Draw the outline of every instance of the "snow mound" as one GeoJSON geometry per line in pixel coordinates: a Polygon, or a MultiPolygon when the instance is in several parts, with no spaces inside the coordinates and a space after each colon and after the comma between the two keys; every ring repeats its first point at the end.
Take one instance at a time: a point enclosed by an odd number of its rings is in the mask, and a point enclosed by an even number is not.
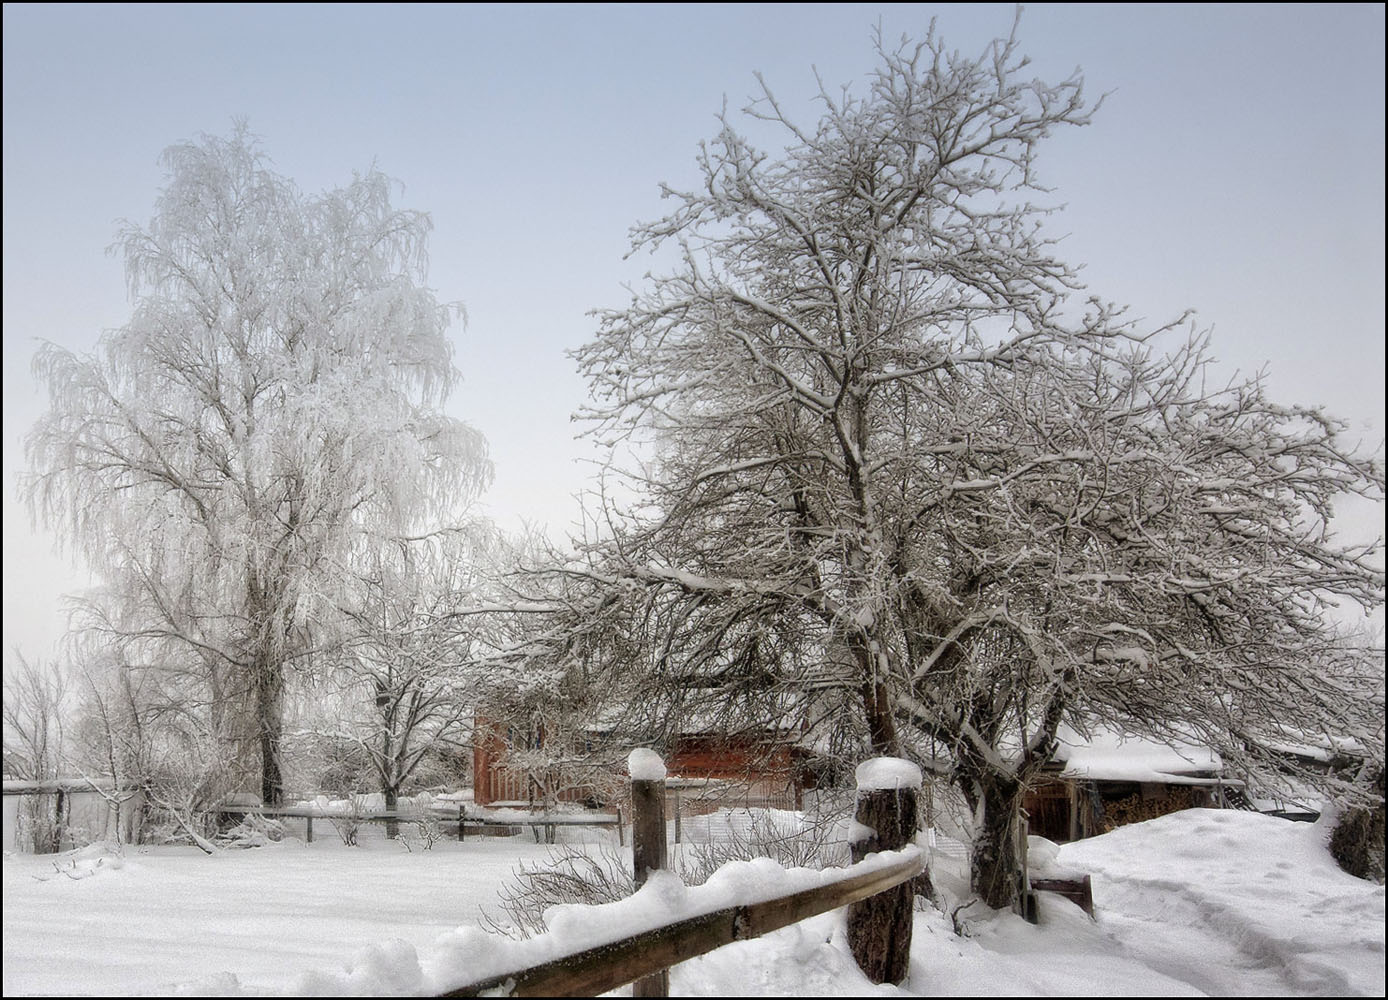
{"type": "Polygon", "coordinates": [[[901,758],[881,757],[868,760],[858,765],[855,772],[856,783],[859,790],[873,790],[910,788],[919,789],[923,782],[922,772],[918,766],[901,758]]]}
{"type": "Polygon", "coordinates": [[[1102,921],[1109,914],[1163,928],[1161,937],[1137,938],[1136,955],[1150,959],[1160,940],[1162,949],[1204,954],[1205,962],[1189,964],[1200,975],[1187,979],[1206,992],[1285,993],[1343,995],[1384,995],[1385,887],[1358,880],[1340,870],[1325,848],[1329,830],[1324,824],[1300,824],[1243,810],[1188,810],[1119,829],[1104,836],[1063,846],[1059,853],[1060,863],[1093,873],[1095,902],[1102,921]],[[1223,968],[1238,970],[1239,980],[1209,982],[1223,968]]]}
{"type": "Polygon", "coordinates": [[[653,750],[646,748],[633,749],[628,758],[628,769],[630,777],[634,780],[647,781],[663,781],[667,773],[665,764],[661,757],[653,750]]]}

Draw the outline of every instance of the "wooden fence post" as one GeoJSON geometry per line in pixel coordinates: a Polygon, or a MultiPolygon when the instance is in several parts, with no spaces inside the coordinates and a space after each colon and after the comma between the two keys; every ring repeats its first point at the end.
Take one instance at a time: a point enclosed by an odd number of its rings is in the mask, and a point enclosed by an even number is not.
{"type": "MultiPolygon", "coordinates": [[[[917,831],[922,774],[915,764],[895,758],[876,758],[860,764],[856,771],[858,836],[851,844],[852,860],[856,863],[873,853],[901,849],[911,843],[917,831]]],[[[901,984],[908,972],[913,921],[914,891],[909,882],[850,905],[847,918],[847,936],[853,956],[865,975],[873,982],[901,984]]]]}
{"type": "MultiPolygon", "coordinates": [[[[651,872],[668,868],[667,834],[664,814],[666,769],[663,760],[651,749],[639,748],[632,751],[628,759],[628,767],[631,778],[633,868],[636,888],[643,886],[651,872]]],[[[637,980],[633,985],[633,997],[669,997],[669,973],[667,969],[637,980]]]]}

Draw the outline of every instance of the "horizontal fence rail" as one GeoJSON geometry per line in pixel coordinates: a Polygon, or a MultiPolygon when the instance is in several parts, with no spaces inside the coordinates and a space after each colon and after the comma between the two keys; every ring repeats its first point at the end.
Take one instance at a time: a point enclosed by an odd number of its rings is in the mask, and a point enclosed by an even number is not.
{"type": "Polygon", "coordinates": [[[272,819],[293,818],[306,820],[306,840],[311,844],[314,839],[313,824],[315,820],[361,823],[413,823],[423,819],[445,824],[456,824],[457,838],[463,841],[465,828],[470,826],[480,830],[528,827],[535,831],[542,829],[552,832],[557,827],[588,827],[616,829],[620,843],[624,843],[621,811],[614,814],[526,814],[510,813],[496,816],[468,815],[461,809],[444,806],[429,806],[414,810],[396,810],[367,812],[333,811],[314,806],[272,806],[225,804],[211,808],[206,812],[230,818],[253,815],[272,819]]]}
{"type": "Polygon", "coordinates": [[[457,810],[440,807],[426,807],[421,811],[395,810],[354,813],[310,807],[266,807],[250,805],[219,805],[206,811],[234,815],[259,815],[270,818],[356,819],[363,821],[377,821],[396,820],[403,822],[415,821],[422,817],[451,822],[464,822],[469,825],[490,826],[615,826],[622,818],[615,814],[571,815],[525,814],[510,814],[498,816],[476,815],[459,816],[457,810]]]}
{"type": "Polygon", "coordinates": [[[20,779],[4,779],[3,784],[3,796],[24,795],[43,795],[61,793],[95,792],[102,793],[132,793],[139,790],[139,785],[121,785],[109,779],[77,777],[32,780],[20,779]]]}
{"type": "Polygon", "coordinates": [[[469,997],[493,991],[512,996],[595,996],[733,942],[755,938],[805,919],[859,901],[910,881],[924,870],[925,856],[917,851],[893,863],[860,873],[848,868],[844,877],[831,883],[762,902],[731,907],[676,921],[631,937],[589,948],[533,967],[483,979],[439,994],[444,997],[469,997]]]}

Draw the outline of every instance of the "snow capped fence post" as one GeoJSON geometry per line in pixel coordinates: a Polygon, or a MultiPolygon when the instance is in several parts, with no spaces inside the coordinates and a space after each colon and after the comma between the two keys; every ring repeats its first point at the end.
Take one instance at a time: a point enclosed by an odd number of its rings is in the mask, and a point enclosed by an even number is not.
{"type": "MultiPolygon", "coordinates": [[[[900,850],[912,842],[917,829],[922,776],[918,766],[901,759],[883,757],[865,761],[856,768],[857,795],[856,818],[858,826],[851,846],[852,860],[857,864],[869,855],[883,851],[900,850]]],[[[848,906],[847,931],[851,953],[866,976],[874,982],[900,984],[908,973],[913,917],[913,886],[910,881],[848,906]]]]}
{"type": "MultiPolygon", "coordinates": [[[[650,749],[638,748],[629,753],[628,768],[631,779],[633,871],[636,889],[644,885],[651,871],[668,869],[667,833],[664,813],[666,767],[660,756],[650,749]]],[[[669,973],[666,969],[635,981],[633,987],[633,997],[669,997],[669,973]]]]}

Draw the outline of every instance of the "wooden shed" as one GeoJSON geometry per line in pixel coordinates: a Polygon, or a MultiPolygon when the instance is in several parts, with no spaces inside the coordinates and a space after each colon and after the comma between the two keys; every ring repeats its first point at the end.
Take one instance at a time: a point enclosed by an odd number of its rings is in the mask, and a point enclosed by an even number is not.
{"type": "Polygon", "coordinates": [[[1023,802],[1030,833],[1059,843],[1095,836],[1131,822],[1138,822],[1187,808],[1221,807],[1226,804],[1225,789],[1242,787],[1242,783],[1224,777],[1222,760],[1214,750],[1194,743],[1164,743],[1098,726],[1085,735],[1064,727],[1060,735],[1060,750],[1041,781],[1028,791],[1023,802]]]}

